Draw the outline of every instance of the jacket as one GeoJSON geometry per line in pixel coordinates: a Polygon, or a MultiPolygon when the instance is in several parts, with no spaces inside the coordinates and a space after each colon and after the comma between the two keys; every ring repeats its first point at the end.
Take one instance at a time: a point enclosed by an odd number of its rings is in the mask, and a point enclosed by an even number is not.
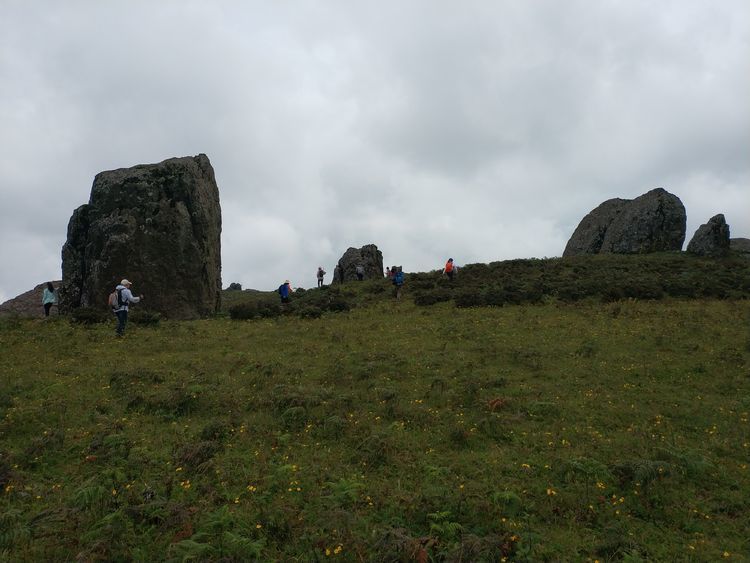
{"type": "Polygon", "coordinates": [[[43,293],[42,299],[42,303],[43,305],[49,303],[56,303],[57,299],[54,292],[49,291],[49,289],[45,287],[43,293]]]}
{"type": "Polygon", "coordinates": [[[118,284],[116,288],[117,292],[121,290],[121,300],[123,304],[121,307],[114,309],[115,312],[122,311],[128,311],[128,305],[131,303],[138,303],[141,298],[133,296],[131,290],[126,287],[122,285],[118,284]]]}

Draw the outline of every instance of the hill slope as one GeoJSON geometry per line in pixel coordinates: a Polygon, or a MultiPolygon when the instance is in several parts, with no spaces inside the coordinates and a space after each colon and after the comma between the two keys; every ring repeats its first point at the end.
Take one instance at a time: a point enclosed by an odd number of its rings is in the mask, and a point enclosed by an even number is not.
{"type": "Polygon", "coordinates": [[[721,560],[747,554],[747,523],[750,512],[748,335],[749,303],[741,300],[591,301],[505,307],[458,308],[447,302],[419,308],[409,298],[396,302],[372,282],[341,289],[355,308],[305,319],[288,316],[250,321],[221,319],[131,327],[124,341],[114,341],[112,324],[80,326],[58,318],[50,322],[0,319],[0,550],[8,560],[249,560],[434,561],[721,560]]]}

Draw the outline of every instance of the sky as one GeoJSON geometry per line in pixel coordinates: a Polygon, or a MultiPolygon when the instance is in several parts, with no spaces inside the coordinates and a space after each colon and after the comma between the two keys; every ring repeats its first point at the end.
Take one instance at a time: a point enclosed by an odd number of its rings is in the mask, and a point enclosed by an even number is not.
{"type": "Polygon", "coordinates": [[[734,237],[750,237],[750,4],[745,0],[461,0],[297,1],[151,0],[0,0],[0,303],[61,274],[61,252],[72,210],[87,202],[97,172],[205,153],[214,166],[222,208],[222,285],[238,282],[245,288],[272,289],[288,278],[294,287],[313,287],[318,265],[330,274],[345,249],[373,243],[383,252],[385,265],[401,264],[406,272],[439,269],[450,256],[458,265],[516,258],[559,256],[580,220],[601,202],[616,197],[631,199],[659,186],[680,197],[687,210],[686,245],[700,224],[723,212],[734,237]]]}

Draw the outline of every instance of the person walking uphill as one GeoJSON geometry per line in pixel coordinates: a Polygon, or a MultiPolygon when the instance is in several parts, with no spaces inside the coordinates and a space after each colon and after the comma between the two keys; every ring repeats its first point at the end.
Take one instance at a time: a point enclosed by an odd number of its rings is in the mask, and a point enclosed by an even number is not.
{"type": "Polygon", "coordinates": [[[449,258],[445,265],[444,271],[447,276],[450,280],[452,280],[454,275],[454,263],[453,258],[449,258]]]}
{"type": "Polygon", "coordinates": [[[124,336],[125,329],[128,316],[129,304],[139,303],[144,298],[143,294],[136,297],[131,293],[131,282],[126,279],[123,279],[110,297],[110,304],[118,320],[118,324],[116,330],[116,335],[120,337],[124,336]]]}
{"type": "Polygon", "coordinates": [[[50,309],[57,301],[54,285],[50,282],[48,282],[43,292],[42,301],[45,317],[49,317],[49,313],[50,309]]]}
{"type": "Polygon", "coordinates": [[[317,287],[319,288],[323,286],[323,279],[326,273],[320,265],[317,271],[317,287]]]}
{"type": "Polygon", "coordinates": [[[283,284],[279,286],[278,290],[281,300],[281,304],[290,303],[290,294],[292,290],[289,280],[286,280],[283,284]]]}
{"type": "Polygon", "coordinates": [[[391,269],[392,275],[392,282],[394,286],[394,296],[396,299],[400,299],[401,289],[403,285],[404,281],[404,275],[401,266],[395,266],[391,269]]]}

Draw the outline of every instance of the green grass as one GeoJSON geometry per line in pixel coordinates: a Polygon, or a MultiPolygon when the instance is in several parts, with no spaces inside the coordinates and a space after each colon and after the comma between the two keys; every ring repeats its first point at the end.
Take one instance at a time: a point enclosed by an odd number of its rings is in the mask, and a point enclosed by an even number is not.
{"type": "MultiPolygon", "coordinates": [[[[246,321],[223,318],[190,322],[161,321],[157,326],[130,325],[125,340],[114,340],[114,324],[76,325],[65,321],[0,320],[0,561],[70,560],[469,561],[713,561],[750,559],[750,422],[750,302],[741,300],[581,301],[570,305],[552,297],[540,305],[458,308],[451,302],[416,307],[409,292],[397,303],[373,281],[341,289],[353,310],[302,319],[292,315],[246,321]]],[[[252,299],[270,299],[269,295],[241,293],[252,299]]],[[[316,289],[304,299],[320,299],[316,289]]]]}

